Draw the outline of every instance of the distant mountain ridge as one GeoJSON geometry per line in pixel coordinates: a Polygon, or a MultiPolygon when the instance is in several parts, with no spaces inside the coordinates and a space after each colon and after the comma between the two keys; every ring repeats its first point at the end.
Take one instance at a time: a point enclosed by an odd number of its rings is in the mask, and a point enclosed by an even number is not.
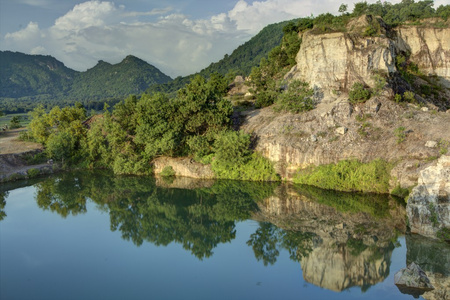
{"type": "Polygon", "coordinates": [[[63,63],[51,56],[35,55],[30,55],[18,52],[0,51],[0,98],[26,98],[54,100],[60,99],[73,100],[97,100],[127,96],[131,94],[141,94],[149,85],[165,83],[173,79],[163,73],[157,68],[134,56],[130,55],[117,64],[111,64],[101,60],[96,66],[84,72],[79,72],[66,67],[63,63]]]}
{"type": "Polygon", "coordinates": [[[83,72],[79,72],[66,67],[63,63],[51,56],[37,55],[30,55],[18,52],[6,51],[0,51],[0,110],[11,112],[17,110],[25,111],[33,109],[39,102],[48,107],[69,105],[76,101],[80,101],[87,106],[96,108],[103,107],[100,102],[122,99],[131,94],[139,95],[145,92],[162,92],[173,93],[186,84],[197,74],[207,77],[216,72],[225,75],[230,72],[239,75],[248,75],[253,67],[258,66],[261,59],[267,56],[270,51],[279,44],[283,36],[283,28],[290,22],[296,22],[292,20],[269,25],[264,28],[255,36],[234,50],[230,55],[226,54],[221,60],[212,63],[206,68],[197,73],[183,77],[178,77],[173,80],[155,67],[134,56],[130,55],[116,65],[101,60],[93,67],[83,72]]]}

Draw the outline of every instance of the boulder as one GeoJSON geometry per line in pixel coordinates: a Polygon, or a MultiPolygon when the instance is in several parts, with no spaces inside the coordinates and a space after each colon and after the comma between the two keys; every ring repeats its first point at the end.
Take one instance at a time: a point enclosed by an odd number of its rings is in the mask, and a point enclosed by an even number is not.
{"type": "Polygon", "coordinates": [[[429,279],[424,271],[416,264],[413,262],[406,268],[402,269],[395,274],[394,278],[394,282],[402,293],[412,295],[416,298],[424,293],[428,291],[434,290],[434,288],[431,284],[429,279]]]}

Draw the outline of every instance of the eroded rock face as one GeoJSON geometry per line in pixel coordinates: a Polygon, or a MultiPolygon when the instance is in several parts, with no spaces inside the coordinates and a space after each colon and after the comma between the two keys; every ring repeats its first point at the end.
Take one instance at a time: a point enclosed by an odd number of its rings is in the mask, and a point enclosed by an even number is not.
{"type": "Polygon", "coordinates": [[[450,131],[442,124],[450,124],[450,114],[439,112],[435,114],[424,112],[414,106],[404,108],[383,96],[371,99],[364,104],[352,105],[346,100],[338,99],[331,103],[319,103],[314,110],[300,114],[277,113],[270,107],[245,113],[241,130],[257,135],[256,150],[264,156],[274,162],[277,171],[283,178],[290,180],[298,169],[310,166],[334,163],[347,159],[357,159],[363,162],[369,162],[375,159],[379,158],[389,161],[399,162],[392,171],[392,188],[399,184],[403,187],[410,187],[417,184],[418,171],[430,164],[427,157],[435,157],[440,155],[441,147],[430,148],[425,146],[428,140],[441,140],[450,141],[450,131]],[[403,142],[399,142],[395,130],[400,127],[405,128],[406,136],[403,142]],[[346,128],[344,135],[337,132],[336,128],[346,128]]]}
{"type": "MultiPolygon", "coordinates": [[[[296,58],[297,64],[287,76],[307,82],[312,86],[321,88],[326,98],[336,96],[336,92],[348,90],[354,82],[362,82],[370,86],[373,86],[373,71],[388,73],[392,73],[396,71],[395,62],[395,48],[394,41],[385,36],[379,37],[359,37],[352,33],[346,33],[340,32],[324,34],[316,34],[312,31],[308,31],[303,34],[301,46],[296,58]]],[[[362,16],[358,22],[368,24],[367,16],[362,16]]]]}
{"type": "Polygon", "coordinates": [[[175,172],[175,176],[181,176],[195,178],[207,179],[211,179],[215,178],[215,174],[212,170],[210,165],[204,165],[195,161],[190,158],[180,158],[162,157],[158,157],[153,162],[153,169],[155,174],[161,173],[163,169],[167,166],[171,166],[175,172]]]}
{"type": "Polygon", "coordinates": [[[418,185],[413,190],[408,200],[407,209],[407,214],[412,234],[415,233],[429,237],[436,237],[436,232],[442,228],[450,228],[450,156],[442,156],[435,164],[421,171],[419,176],[418,185]]]}
{"type": "Polygon", "coordinates": [[[441,78],[441,82],[445,87],[450,87],[450,28],[440,28],[412,26],[401,26],[396,29],[397,37],[395,43],[396,47],[403,52],[410,53],[410,59],[416,63],[421,71],[426,75],[431,74],[436,75],[441,78]]]}

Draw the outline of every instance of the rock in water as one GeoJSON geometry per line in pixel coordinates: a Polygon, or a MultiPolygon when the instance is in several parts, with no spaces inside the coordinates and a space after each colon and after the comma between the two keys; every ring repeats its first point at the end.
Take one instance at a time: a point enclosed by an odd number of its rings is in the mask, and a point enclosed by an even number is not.
{"type": "Polygon", "coordinates": [[[434,288],[431,284],[429,279],[426,274],[419,266],[413,262],[406,268],[402,269],[395,274],[394,278],[394,282],[402,293],[412,295],[417,298],[424,293],[428,291],[434,290],[434,288]]]}

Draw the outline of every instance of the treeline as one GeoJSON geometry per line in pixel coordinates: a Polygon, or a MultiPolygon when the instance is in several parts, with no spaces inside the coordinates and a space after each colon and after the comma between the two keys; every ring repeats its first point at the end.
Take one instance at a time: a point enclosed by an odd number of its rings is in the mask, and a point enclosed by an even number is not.
{"type": "Polygon", "coordinates": [[[110,168],[117,174],[151,174],[150,162],[157,156],[189,156],[198,161],[211,164],[218,178],[253,180],[277,180],[278,178],[270,162],[251,150],[251,136],[242,132],[231,130],[231,117],[233,110],[231,103],[223,98],[226,93],[228,85],[224,77],[214,73],[208,81],[198,75],[171,100],[166,94],[143,95],[139,98],[132,96],[114,106],[111,112],[106,109],[103,114],[94,116],[87,121],[87,110],[80,104],[63,108],[55,107],[48,114],[42,106],[33,111],[27,138],[37,141],[45,146],[48,157],[67,166],[76,166],[88,168],[110,168]]]}

